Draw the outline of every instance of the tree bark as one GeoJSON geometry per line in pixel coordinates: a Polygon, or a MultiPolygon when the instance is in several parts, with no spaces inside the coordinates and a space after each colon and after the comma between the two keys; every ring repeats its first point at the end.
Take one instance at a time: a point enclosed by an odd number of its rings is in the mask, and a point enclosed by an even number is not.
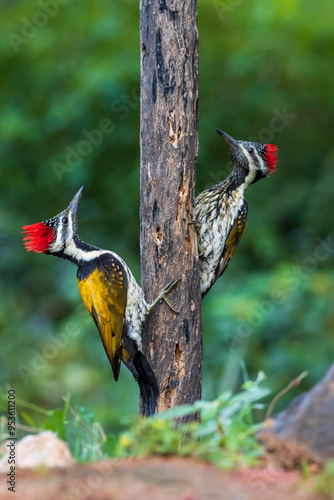
{"type": "Polygon", "coordinates": [[[195,166],[198,149],[198,55],[197,0],[140,0],[141,66],[141,207],[141,264],[142,286],[147,300],[151,302],[171,279],[182,279],[169,297],[180,313],[174,314],[165,303],[160,304],[149,317],[143,329],[143,349],[156,376],[160,389],[159,412],[178,405],[191,403],[201,398],[202,370],[202,330],[201,299],[199,281],[197,241],[194,226],[188,224],[192,221],[194,200],[195,166]]]}

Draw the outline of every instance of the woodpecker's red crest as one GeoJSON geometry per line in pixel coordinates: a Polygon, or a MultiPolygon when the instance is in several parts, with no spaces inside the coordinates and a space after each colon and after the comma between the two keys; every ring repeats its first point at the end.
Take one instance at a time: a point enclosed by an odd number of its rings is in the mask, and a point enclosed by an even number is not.
{"type": "Polygon", "coordinates": [[[45,253],[48,249],[55,236],[55,233],[52,227],[43,222],[39,222],[31,225],[27,225],[23,226],[23,233],[25,236],[23,239],[25,247],[27,251],[33,251],[39,253],[45,253]]]}
{"type": "Polygon", "coordinates": [[[269,173],[275,172],[278,159],[277,160],[278,150],[277,145],[267,144],[265,146],[265,158],[269,169],[269,173]]]}

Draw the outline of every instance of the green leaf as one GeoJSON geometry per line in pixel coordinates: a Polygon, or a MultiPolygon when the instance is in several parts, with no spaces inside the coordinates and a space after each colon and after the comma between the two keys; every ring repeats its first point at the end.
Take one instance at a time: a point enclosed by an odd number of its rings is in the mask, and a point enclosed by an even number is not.
{"type": "Polygon", "coordinates": [[[26,423],[30,426],[34,428],[38,426],[30,415],[24,412],[20,412],[20,415],[26,423]]]}
{"type": "Polygon", "coordinates": [[[51,410],[48,420],[45,421],[44,425],[44,429],[49,430],[51,430],[56,433],[59,438],[65,441],[66,439],[66,434],[64,416],[63,411],[59,409],[51,410]]]}

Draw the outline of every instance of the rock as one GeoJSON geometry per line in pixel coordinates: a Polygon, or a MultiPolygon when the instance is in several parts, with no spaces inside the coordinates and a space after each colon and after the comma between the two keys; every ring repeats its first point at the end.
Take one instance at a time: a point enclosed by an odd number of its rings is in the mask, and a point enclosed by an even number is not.
{"type": "MultiPolygon", "coordinates": [[[[18,469],[33,469],[41,467],[52,468],[65,468],[75,463],[65,442],[60,439],[51,431],[44,431],[36,435],[27,435],[16,443],[16,465],[18,469]]],[[[0,461],[0,472],[8,472],[8,452],[6,448],[7,441],[4,447],[4,452],[5,454],[0,461]]]]}
{"type": "MultiPolygon", "coordinates": [[[[294,399],[286,409],[273,418],[271,426],[267,426],[263,432],[274,434],[278,439],[294,440],[305,445],[315,454],[324,459],[334,458],[334,365],[332,365],[325,377],[310,390],[294,399]]],[[[261,438],[261,431],[258,436],[261,438]]]]}

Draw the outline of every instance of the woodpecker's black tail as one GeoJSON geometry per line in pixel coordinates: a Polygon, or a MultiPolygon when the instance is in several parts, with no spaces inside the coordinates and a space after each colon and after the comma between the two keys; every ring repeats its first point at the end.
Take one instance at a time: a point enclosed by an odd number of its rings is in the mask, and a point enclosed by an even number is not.
{"type": "Polygon", "coordinates": [[[146,416],[152,416],[155,411],[159,395],[159,388],[155,376],[151,367],[147,360],[141,351],[137,351],[137,352],[133,360],[133,364],[136,370],[137,374],[135,377],[139,385],[141,396],[142,397],[143,413],[146,416]]]}
{"type": "Polygon", "coordinates": [[[139,385],[142,401],[142,411],[145,416],[151,416],[154,414],[159,396],[159,388],[155,376],[151,367],[143,353],[139,350],[136,342],[127,335],[123,335],[123,345],[122,360],[126,366],[131,372],[139,385]]]}

